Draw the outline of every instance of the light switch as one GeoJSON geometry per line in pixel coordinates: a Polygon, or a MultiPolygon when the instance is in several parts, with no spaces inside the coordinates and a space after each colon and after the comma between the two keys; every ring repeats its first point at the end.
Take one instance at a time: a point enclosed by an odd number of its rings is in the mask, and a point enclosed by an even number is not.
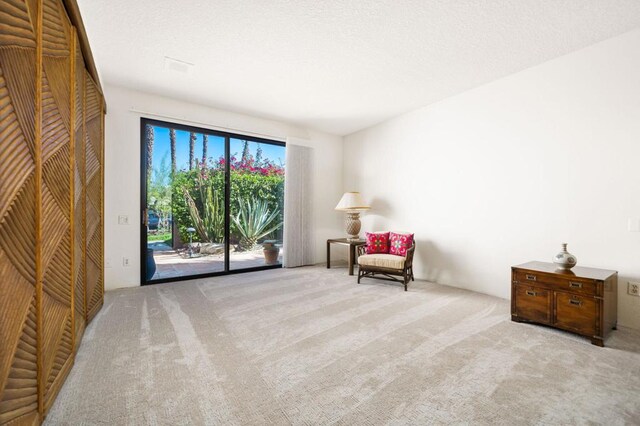
{"type": "Polygon", "coordinates": [[[118,224],[121,225],[127,225],[129,224],[128,215],[119,215],[118,218],[118,224]]]}
{"type": "Polygon", "coordinates": [[[629,218],[628,221],[628,231],[631,232],[640,232],[640,219],[636,218],[629,218]]]}

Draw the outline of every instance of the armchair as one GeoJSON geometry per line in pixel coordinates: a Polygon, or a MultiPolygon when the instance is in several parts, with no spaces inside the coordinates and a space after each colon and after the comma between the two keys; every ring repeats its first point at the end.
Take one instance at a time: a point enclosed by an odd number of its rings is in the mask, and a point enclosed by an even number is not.
{"type": "Polygon", "coordinates": [[[360,283],[361,278],[368,277],[397,282],[399,282],[404,285],[404,289],[406,292],[409,281],[414,281],[412,263],[416,245],[415,240],[407,251],[406,257],[389,254],[366,254],[366,246],[357,246],[358,262],[358,283],[360,283]],[[375,276],[377,274],[384,276],[384,278],[375,276]],[[402,279],[393,278],[398,275],[402,279]]]}

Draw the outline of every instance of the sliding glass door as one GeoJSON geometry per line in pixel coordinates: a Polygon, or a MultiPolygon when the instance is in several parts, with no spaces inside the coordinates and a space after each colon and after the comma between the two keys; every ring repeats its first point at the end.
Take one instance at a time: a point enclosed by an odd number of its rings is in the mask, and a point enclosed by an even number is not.
{"type": "Polygon", "coordinates": [[[278,265],[282,263],[281,251],[283,227],[284,195],[284,146],[257,142],[233,137],[230,141],[230,210],[231,214],[230,239],[230,270],[244,269],[249,265],[278,265]]]}
{"type": "Polygon", "coordinates": [[[280,142],[148,119],[141,119],[141,215],[142,219],[141,238],[142,283],[147,284],[210,276],[243,271],[267,269],[281,266],[285,156],[285,145],[280,142]]]}

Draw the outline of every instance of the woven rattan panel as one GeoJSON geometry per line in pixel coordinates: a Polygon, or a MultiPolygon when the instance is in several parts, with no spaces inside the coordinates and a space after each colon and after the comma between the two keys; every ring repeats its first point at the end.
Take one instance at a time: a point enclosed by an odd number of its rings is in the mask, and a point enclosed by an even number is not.
{"type": "Polygon", "coordinates": [[[0,35],[0,280],[0,401],[0,424],[12,421],[28,424],[38,422],[37,349],[36,247],[36,193],[37,189],[36,168],[36,70],[37,58],[36,9],[35,4],[20,0],[1,0],[0,5],[0,21],[2,28],[0,35]]]}
{"type": "Polygon", "coordinates": [[[73,209],[74,221],[74,296],[76,339],[76,348],[85,328],[86,322],[85,295],[85,280],[84,276],[85,270],[85,222],[84,218],[85,200],[85,171],[84,115],[84,63],[77,38],[75,42],[75,73],[74,77],[75,115],[74,129],[75,141],[75,148],[73,165],[74,171],[74,205],[73,209]]]}
{"type": "Polygon", "coordinates": [[[103,233],[102,229],[103,183],[103,100],[99,89],[87,74],[78,39],[61,0],[1,0],[0,5],[0,347],[0,424],[38,424],[53,402],[74,360],[74,354],[88,318],[93,317],[103,303],[103,233]],[[91,107],[91,114],[84,114],[86,104],[91,107]]]}
{"type": "Polygon", "coordinates": [[[103,190],[102,165],[103,161],[102,146],[102,99],[97,87],[87,72],[85,72],[85,175],[86,183],[85,212],[86,226],[85,230],[86,242],[86,311],[88,321],[92,318],[102,305],[103,297],[103,236],[101,220],[102,216],[103,190]]]}
{"type": "Polygon", "coordinates": [[[41,119],[42,123],[41,150],[42,154],[42,181],[41,186],[42,208],[41,224],[42,228],[42,269],[43,287],[41,308],[42,312],[42,374],[45,410],[51,405],[72,362],[74,328],[72,320],[72,259],[71,198],[72,184],[70,180],[71,156],[71,51],[72,29],[60,0],[43,0],[42,29],[43,35],[41,119]]]}

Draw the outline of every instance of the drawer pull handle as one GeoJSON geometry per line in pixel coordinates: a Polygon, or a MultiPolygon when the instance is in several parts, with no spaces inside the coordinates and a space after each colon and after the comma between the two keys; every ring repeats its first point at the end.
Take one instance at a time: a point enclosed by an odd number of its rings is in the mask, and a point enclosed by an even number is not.
{"type": "Polygon", "coordinates": [[[537,276],[528,274],[524,277],[528,280],[532,281],[536,281],[536,277],[537,276]]]}
{"type": "Polygon", "coordinates": [[[568,302],[572,305],[579,306],[583,305],[581,304],[583,303],[579,300],[572,299],[568,302]]]}
{"type": "Polygon", "coordinates": [[[583,286],[583,284],[578,282],[569,282],[569,287],[574,288],[582,288],[583,286]]]}
{"type": "Polygon", "coordinates": [[[527,293],[526,294],[529,296],[537,296],[537,292],[529,290],[525,292],[527,293]]]}

